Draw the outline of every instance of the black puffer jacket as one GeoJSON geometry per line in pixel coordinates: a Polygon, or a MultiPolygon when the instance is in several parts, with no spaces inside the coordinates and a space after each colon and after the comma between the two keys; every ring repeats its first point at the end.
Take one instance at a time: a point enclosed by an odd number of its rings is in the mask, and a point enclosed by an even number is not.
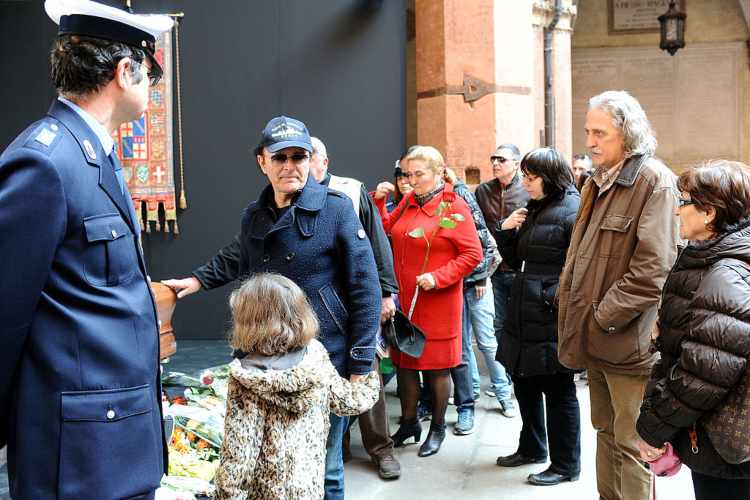
{"type": "Polygon", "coordinates": [[[724,398],[740,381],[747,367],[750,354],[750,267],[745,263],[750,263],[750,217],[715,239],[702,242],[693,242],[682,252],[665,284],[659,314],[659,337],[657,343],[662,358],[653,369],[637,424],[638,433],[650,446],[661,447],[666,442],[671,442],[682,460],[690,469],[709,476],[728,478],[750,478],[750,462],[734,465],[727,463],[718,455],[701,423],[701,419],[720,407],[724,398]],[[688,431],[697,423],[698,453],[692,454],[688,431]]]}
{"type": "Polygon", "coordinates": [[[573,185],[562,196],[529,201],[527,219],[519,230],[501,231],[502,220],[498,222],[499,248],[505,263],[517,272],[513,281],[503,337],[497,358],[513,376],[522,377],[551,374],[572,371],[559,364],[557,352],[557,313],[554,300],[581,197],[573,185]]]}

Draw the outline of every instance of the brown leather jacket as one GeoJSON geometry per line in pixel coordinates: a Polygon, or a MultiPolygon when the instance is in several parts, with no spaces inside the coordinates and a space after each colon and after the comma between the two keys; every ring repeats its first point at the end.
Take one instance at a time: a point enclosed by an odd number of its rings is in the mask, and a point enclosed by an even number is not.
{"type": "Polygon", "coordinates": [[[589,178],[581,194],[581,203],[559,285],[558,348],[560,363],[574,369],[597,367],[623,373],[649,374],[655,358],[649,350],[651,332],[654,328],[662,287],[677,255],[680,242],[677,220],[674,214],[678,198],[675,175],[660,161],[652,157],[636,156],[626,162],[612,187],[600,196],[598,186],[589,178]]]}
{"type": "Polygon", "coordinates": [[[478,185],[475,191],[475,196],[484,217],[490,232],[497,242],[500,233],[497,228],[497,222],[502,220],[509,216],[513,211],[521,207],[525,207],[529,199],[529,195],[523,187],[520,176],[517,172],[508,186],[503,188],[500,183],[496,178],[478,185]]]}

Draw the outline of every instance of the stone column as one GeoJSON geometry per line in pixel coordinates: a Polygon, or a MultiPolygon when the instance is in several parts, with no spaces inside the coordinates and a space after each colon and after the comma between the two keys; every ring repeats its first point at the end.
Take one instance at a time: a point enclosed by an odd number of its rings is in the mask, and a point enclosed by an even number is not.
{"type": "MultiPolygon", "coordinates": [[[[540,144],[539,95],[544,96],[543,79],[539,81],[539,71],[544,71],[540,23],[554,6],[554,1],[516,0],[415,0],[416,51],[417,137],[419,143],[437,147],[444,155],[448,163],[472,185],[492,178],[489,156],[500,143],[514,142],[524,152],[540,144]]],[[[569,19],[576,14],[570,0],[563,0],[569,14],[567,24],[561,20],[558,31],[567,35],[555,35],[556,78],[558,143],[568,148],[565,152],[568,158],[571,140],[570,133],[570,46],[569,19]]],[[[541,126],[543,131],[544,117],[542,105],[541,126]]]]}

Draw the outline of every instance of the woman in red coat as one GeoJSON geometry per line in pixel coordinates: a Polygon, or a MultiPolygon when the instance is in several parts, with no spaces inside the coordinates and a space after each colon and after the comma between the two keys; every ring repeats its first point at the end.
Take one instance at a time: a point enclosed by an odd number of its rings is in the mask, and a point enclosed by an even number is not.
{"type": "Polygon", "coordinates": [[[449,369],[458,365],[461,359],[461,320],[463,306],[462,281],[482,260],[482,250],[469,208],[463,200],[454,194],[451,185],[443,183],[444,159],[434,147],[417,146],[401,161],[413,190],[403,198],[396,209],[389,214],[385,209],[386,197],[393,187],[390,183],[381,183],[375,193],[375,201],[381,214],[386,232],[390,235],[394,252],[394,265],[400,291],[400,301],[404,310],[408,312],[418,286],[419,292],[411,321],[425,332],[426,342],[422,357],[416,358],[392,350],[393,361],[398,367],[398,380],[402,413],[402,425],[393,437],[395,446],[402,446],[404,441],[413,436],[418,443],[421,435],[421,426],[417,419],[416,410],[419,393],[419,371],[429,378],[432,395],[432,418],[429,435],[419,450],[419,456],[428,456],[437,453],[445,436],[445,415],[450,388],[449,369]]]}

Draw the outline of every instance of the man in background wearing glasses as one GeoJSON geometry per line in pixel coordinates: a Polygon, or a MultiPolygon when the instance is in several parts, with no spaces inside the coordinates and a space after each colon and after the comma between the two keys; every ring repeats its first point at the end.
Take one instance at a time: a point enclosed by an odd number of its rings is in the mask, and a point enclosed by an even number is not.
{"type": "MultiPolygon", "coordinates": [[[[521,155],[517,145],[508,143],[499,146],[490,157],[494,178],[481,184],[476,188],[475,195],[488,227],[493,237],[498,240],[499,223],[515,210],[526,206],[529,197],[522,185],[518,171],[521,155]]],[[[502,342],[502,336],[506,314],[506,309],[514,274],[510,268],[501,262],[491,277],[492,289],[494,296],[494,327],[497,343],[502,342]]],[[[491,389],[500,404],[500,412],[507,417],[514,417],[517,413],[515,406],[511,399],[510,379],[501,363],[496,360],[494,366],[489,366],[491,389]]],[[[491,360],[486,359],[489,365],[491,360]]]]}

